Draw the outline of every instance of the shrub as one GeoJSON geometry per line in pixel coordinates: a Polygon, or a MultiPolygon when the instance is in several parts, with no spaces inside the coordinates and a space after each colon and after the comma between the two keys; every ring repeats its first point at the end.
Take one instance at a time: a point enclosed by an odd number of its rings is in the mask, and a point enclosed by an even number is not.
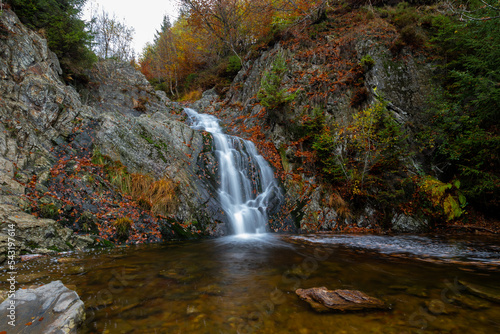
{"type": "Polygon", "coordinates": [[[350,105],[353,108],[357,108],[361,106],[368,100],[369,94],[369,93],[366,87],[358,87],[354,92],[351,98],[350,105]]]}
{"type": "Polygon", "coordinates": [[[229,58],[229,63],[226,68],[226,72],[231,75],[236,75],[242,67],[242,65],[240,59],[236,56],[232,56],[230,57],[229,58]]]}
{"type": "Polygon", "coordinates": [[[198,89],[190,91],[184,95],[181,99],[181,101],[194,101],[198,100],[202,97],[202,93],[201,89],[198,89]]]}
{"type": "Polygon", "coordinates": [[[427,213],[438,218],[450,221],[460,217],[464,212],[463,208],[466,206],[466,198],[459,189],[460,187],[460,181],[456,180],[450,183],[444,183],[430,176],[427,176],[422,178],[419,184],[419,191],[424,198],[430,203],[430,209],[427,213]]]}
{"type": "Polygon", "coordinates": [[[370,71],[368,70],[372,69],[375,64],[375,62],[371,55],[366,55],[362,57],[360,61],[360,65],[362,66],[365,72],[370,71]]]}
{"type": "Polygon", "coordinates": [[[407,45],[411,45],[415,47],[418,47],[423,45],[425,41],[425,35],[420,31],[418,29],[415,25],[408,25],[403,28],[400,33],[402,41],[406,43],[407,45]]]}
{"type": "Polygon", "coordinates": [[[46,204],[42,204],[40,207],[40,216],[43,218],[47,218],[52,219],[56,217],[58,215],[59,211],[58,207],[53,203],[50,203],[46,204]]]}
{"type": "Polygon", "coordinates": [[[261,81],[261,86],[257,96],[261,104],[262,105],[270,109],[276,109],[288,102],[294,100],[299,91],[296,91],[292,93],[285,89],[281,89],[281,85],[283,77],[286,71],[286,63],[282,54],[278,54],[273,62],[271,66],[271,70],[265,72],[261,81]]]}

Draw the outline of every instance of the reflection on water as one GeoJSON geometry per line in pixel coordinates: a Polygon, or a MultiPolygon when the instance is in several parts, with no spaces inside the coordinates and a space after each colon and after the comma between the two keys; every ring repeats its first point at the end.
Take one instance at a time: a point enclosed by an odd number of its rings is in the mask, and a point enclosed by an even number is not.
{"type": "MultiPolygon", "coordinates": [[[[195,242],[174,243],[66,254],[22,263],[19,280],[22,286],[46,283],[58,279],[78,292],[87,307],[87,323],[82,333],[300,333],[304,334],[329,333],[416,333],[422,330],[426,333],[494,333],[500,331],[500,305],[466,293],[458,284],[458,279],[498,290],[499,272],[471,265],[423,262],[412,259],[382,257],[373,252],[362,252],[362,248],[386,241],[368,236],[339,237],[352,243],[359,239],[355,249],[324,242],[315,244],[289,243],[274,235],[250,235],[195,242]],[[296,288],[308,288],[314,286],[325,286],[331,289],[356,289],[383,300],[391,306],[390,310],[372,312],[317,314],[294,294],[296,288]]],[[[428,248],[423,253],[431,251],[426,243],[413,242],[411,238],[391,239],[392,244],[402,243],[413,248],[428,248]]],[[[487,249],[488,243],[478,243],[480,249],[487,249]]],[[[0,278],[4,279],[5,271],[0,271],[0,278]]]]}
{"type": "Polygon", "coordinates": [[[313,243],[347,246],[353,248],[373,250],[385,254],[405,254],[416,257],[430,257],[444,260],[449,259],[453,259],[467,261],[491,262],[500,265],[500,247],[496,244],[489,242],[485,242],[484,237],[469,238],[451,237],[410,235],[385,236],[377,235],[346,235],[320,234],[318,235],[295,236],[291,239],[304,240],[313,243]]]}

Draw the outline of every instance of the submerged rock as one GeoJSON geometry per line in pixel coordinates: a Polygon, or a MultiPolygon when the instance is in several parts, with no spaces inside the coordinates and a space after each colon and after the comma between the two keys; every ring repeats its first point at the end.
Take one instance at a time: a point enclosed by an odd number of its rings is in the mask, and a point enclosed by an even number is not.
{"type": "Polygon", "coordinates": [[[500,290],[478,285],[463,281],[459,281],[459,283],[465,287],[466,291],[470,292],[472,294],[482,298],[493,302],[500,303],[500,290]]]}
{"type": "Polygon", "coordinates": [[[12,320],[7,316],[10,314],[9,305],[15,305],[15,326],[9,326],[9,334],[22,333],[76,333],[77,327],[85,320],[85,311],[84,304],[80,299],[77,293],[64,286],[61,281],[55,281],[35,289],[18,290],[13,299],[6,299],[0,306],[0,315],[2,319],[7,319],[12,320]],[[15,300],[15,304],[11,303],[15,300]]]}
{"type": "Polygon", "coordinates": [[[330,311],[334,310],[339,311],[355,311],[371,309],[382,309],[386,307],[384,303],[380,300],[369,296],[360,291],[354,290],[329,290],[325,287],[315,287],[308,289],[297,289],[295,292],[301,299],[309,303],[315,311],[320,312],[330,311]]]}

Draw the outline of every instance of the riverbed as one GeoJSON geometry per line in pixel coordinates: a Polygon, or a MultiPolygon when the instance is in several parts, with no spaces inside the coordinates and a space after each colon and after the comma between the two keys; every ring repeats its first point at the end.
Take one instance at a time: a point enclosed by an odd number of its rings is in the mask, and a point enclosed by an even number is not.
{"type": "MultiPolygon", "coordinates": [[[[483,237],[389,236],[323,234],[289,236],[261,234],[188,242],[179,242],[67,253],[20,263],[18,280],[21,287],[34,286],[60,280],[79,294],[87,309],[87,320],[81,333],[290,333],[313,334],[328,333],[500,333],[500,303],[471,294],[461,283],[489,289],[500,295],[500,239],[483,237]],[[358,290],[386,302],[386,310],[318,314],[295,294],[296,288],[321,287],[358,290]]],[[[0,270],[0,278],[4,281],[5,270],[0,270]]]]}

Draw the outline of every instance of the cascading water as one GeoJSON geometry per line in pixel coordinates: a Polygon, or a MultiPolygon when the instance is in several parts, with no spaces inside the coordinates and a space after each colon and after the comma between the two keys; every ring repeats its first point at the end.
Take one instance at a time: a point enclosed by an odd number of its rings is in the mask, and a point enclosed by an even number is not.
{"type": "Polygon", "coordinates": [[[191,129],[204,130],[212,134],[214,142],[216,157],[219,163],[220,185],[218,190],[220,202],[234,229],[235,234],[262,233],[266,232],[267,216],[266,211],[270,198],[275,195],[280,196],[280,191],[272,170],[269,165],[262,156],[258,154],[255,145],[251,142],[237,137],[224,134],[216,117],[206,114],[199,114],[194,110],[186,107],[185,111],[191,123],[191,129]]]}

